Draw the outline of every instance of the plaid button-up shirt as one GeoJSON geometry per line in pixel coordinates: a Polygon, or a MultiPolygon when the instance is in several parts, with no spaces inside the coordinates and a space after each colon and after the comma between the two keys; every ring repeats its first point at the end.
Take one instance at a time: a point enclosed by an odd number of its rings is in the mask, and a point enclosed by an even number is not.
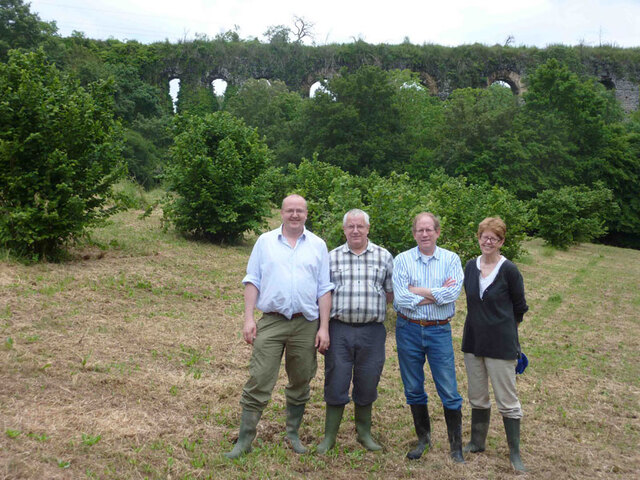
{"type": "Polygon", "coordinates": [[[386,293],[393,291],[392,279],[393,265],[393,257],[387,250],[369,241],[366,250],[359,255],[354,254],[349,248],[347,243],[336,248],[330,252],[330,280],[335,286],[332,296],[332,302],[331,317],[346,323],[359,323],[384,322],[386,314],[386,293]]]}

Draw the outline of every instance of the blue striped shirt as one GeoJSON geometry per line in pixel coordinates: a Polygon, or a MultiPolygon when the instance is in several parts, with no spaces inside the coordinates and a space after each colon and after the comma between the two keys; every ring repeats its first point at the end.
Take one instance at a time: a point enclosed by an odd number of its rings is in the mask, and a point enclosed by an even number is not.
{"type": "Polygon", "coordinates": [[[418,320],[443,320],[453,316],[455,312],[455,302],[461,292],[463,285],[464,275],[459,256],[448,250],[436,246],[433,256],[427,256],[421,253],[417,247],[401,253],[395,258],[393,272],[394,308],[404,316],[418,320]],[[409,291],[408,285],[429,288],[436,301],[434,304],[418,305],[424,298],[409,291]],[[441,287],[449,276],[457,282],[452,287],[441,287]]]}

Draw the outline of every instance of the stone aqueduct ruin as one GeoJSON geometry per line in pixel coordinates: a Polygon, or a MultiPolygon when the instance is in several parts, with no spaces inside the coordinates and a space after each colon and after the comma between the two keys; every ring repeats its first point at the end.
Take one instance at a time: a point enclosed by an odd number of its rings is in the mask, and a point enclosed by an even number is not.
{"type": "Polygon", "coordinates": [[[586,54],[576,54],[580,47],[516,48],[475,45],[463,47],[384,45],[352,45],[311,47],[294,44],[279,46],[256,43],[220,43],[210,50],[190,44],[175,45],[173,50],[167,50],[154,71],[155,83],[168,90],[169,81],[180,78],[181,84],[210,86],[214,80],[224,80],[229,85],[239,86],[250,78],[283,81],[293,90],[307,96],[311,87],[315,82],[337,75],[343,67],[352,69],[364,65],[376,65],[384,69],[407,69],[419,74],[422,85],[435,95],[445,99],[454,89],[466,87],[484,88],[498,81],[508,84],[514,94],[519,95],[526,91],[526,76],[549,58],[556,58],[567,63],[572,71],[596,77],[607,89],[612,89],[626,112],[638,110],[640,98],[640,66],[637,49],[601,48],[589,48],[586,54]],[[409,53],[403,55],[402,47],[411,49],[409,53]],[[435,49],[438,54],[437,58],[429,54],[435,49]],[[458,51],[467,48],[462,55],[458,51]]]}

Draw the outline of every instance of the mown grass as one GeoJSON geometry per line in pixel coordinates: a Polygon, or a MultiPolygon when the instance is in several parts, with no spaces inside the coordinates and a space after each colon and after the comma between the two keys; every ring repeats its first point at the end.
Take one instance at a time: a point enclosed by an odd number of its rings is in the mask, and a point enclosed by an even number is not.
{"type": "MultiPolygon", "coordinates": [[[[0,478],[179,478],[315,478],[352,479],[369,478],[498,479],[511,477],[506,441],[498,414],[493,415],[486,453],[468,456],[465,466],[450,462],[441,405],[430,378],[426,385],[432,400],[433,449],[416,462],[403,458],[414,440],[413,423],[403,395],[395,349],[393,314],[388,321],[387,360],[374,410],[374,435],[385,447],[381,453],[366,452],[355,440],[352,406],[347,408],[336,448],[327,455],[295,455],[284,443],[284,371],[261,421],[254,451],[237,461],[227,461],[221,454],[233,447],[240,416],[238,401],[247,372],[250,349],[242,340],[242,279],[252,242],[237,246],[219,246],[189,241],[170,231],[162,231],[158,212],[143,220],[139,209],[118,214],[109,225],[92,233],[91,241],[73,249],[68,263],[23,265],[4,255],[0,269],[0,478]]],[[[635,478],[640,468],[637,446],[640,442],[640,391],[639,360],[640,252],[588,244],[561,252],[532,241],[527,246],[529,253],[520,263],[531,309],[522,325],[521,342],[532,364],[517,382],[525,413],[522,429],[522,453],[532,478],[635,478]]],[[[321,357],[300,437],[313,447],[323,436],[323,361],[321,357]]],[[[466,399],[466,379],[460,348],[465,303],[461,299],[454,323],[454,342],[460,391],[466,399]]],[[[470,411],[464,404],[463,435],[469,437],[470,411]]]]}

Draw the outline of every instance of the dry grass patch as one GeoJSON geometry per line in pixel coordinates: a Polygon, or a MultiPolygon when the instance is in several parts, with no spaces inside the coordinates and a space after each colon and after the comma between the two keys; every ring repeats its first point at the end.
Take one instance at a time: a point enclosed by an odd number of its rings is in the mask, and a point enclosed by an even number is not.
{"type": "MultiPolygon", "coordinates": [[[[395,350],[392,318],[388,323],[387,360],[374,413],[374,435],[386,448],[380,453],[367,452],[356,442],[352,407],[348,406],[338,438],[338,447],[327,456],[296,455],[284,445],[284,371],[260,425],[254,453],[232,463],[222,457],[238,434],[240,390],[247,377],[250,348],[242,341],[242,279],[251,245],[221,247],[188,240],[161,230],[159,216],[138,220],[138,212],[126,212],[92,236],[95,243],[75,249],[72,262],[25,266],[9,262],[0,263],[0,469],[0,478],[316,478],[351,479],[368,478],[499,479],[512,477],[501,419],[494,413],[485,454],[468,455],[466,465],[454,465],[448,458],[445,422],[431,379],[427,381],[432,416],[434,448],[419,461],[409,462],[403,457],[414,440],[412,420],[404,399],[395,350]]],[[[640,438],[638,361],[640,252],[587,244],[564,252],[547,250],[537,240],[529,244],[530,255],[521,262],[531,309],[522,326],[522,345],[532,364],[518,382],[524,410],[522,451],[532,478],[633,478],[640,468],[636,451],[640,438]]],[[[315,445],[323,436],[323,362],[321,357],[301,434],[304,443],[315,445]]],[[[466,379],[460,347],[465,304],[461,300],[453,326],[460,391],[466,399],[466,379]]],[[[469,437],[470,408],[465,404],[463,414],[464,437],[469,437]]]]}

